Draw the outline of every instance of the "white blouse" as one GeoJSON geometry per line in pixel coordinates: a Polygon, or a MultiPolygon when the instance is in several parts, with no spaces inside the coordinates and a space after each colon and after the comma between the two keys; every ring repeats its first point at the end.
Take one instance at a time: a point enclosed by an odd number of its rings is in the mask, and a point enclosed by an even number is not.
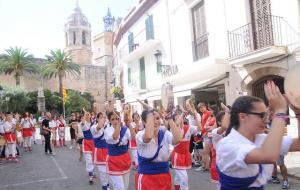
{"type": "MultiPolygon", "coordinates": [[[[267,136],[266,134],[260,134],[256,135],[255,141],[254,143],[249,140],[234,129],[232,129],[229,135],[223,138],[217,142],[215,140],[216,146],[216,157],[217,165],[223,174],[233,177],[243,178],[255,176],[259,171],[259,164],[246,164],[244,160],[248,153],[254,149],[262,146],[267,136]]],[[[273,168],[273,164],[262,164],[263,167],[262,172],[258,177],[255,182],[250,185],[250,187],[259,187],[265,184],[269,178],[270,179],[272,172],[273,168]]],[[[292,143],[293,139],[289,137],[284,137],[282,143],[280,154],[283,155],[287,154],[290,147],[292,143]]]]}
{"type": "Polygon", "coordinates": [[[93,136],[93,138],[99,138],[104,132],[104,127],[102,127],[98,132],[97,127],[98,124],[94,124],[91,128],[90,130],[93,136]]]}
{"type": "MultiPolygon", "coordinates": [[[[104,131],[104,137],[106,141],[107,144],[115,144],[119,142],[120,134],[117,140],[114,140],[112,136],[113,136],[114,130],[114,128],[110,126],[108,126],[104,131]]],[[[128,128],[125,133],[125,134],[120,143],[120,145],[127,145],[128,141],[132,140],[131,139],[131,136],[129,128],[128,128]]]]}
{"type": "MultiPolygon", "coordinates": [[[[152,158],[155,154],[157,150],[158,146],[157,142],[153,139],[151,139],[151,141],[147,143],[146,144],[143,140],[143,136],[145,132],[145,128],[144,130],[138,132],[136,136],[137,146],[137,150],[139,155],[146,158],[152,158]]],[[[170,151],[169,147],[172,143],[173,136],[171,132],[167,130],[166,130],[161,144],[162,148],[160,150],[157,158],[152,161],[157,162],[164,162],[169,160],[170,151]]]]}

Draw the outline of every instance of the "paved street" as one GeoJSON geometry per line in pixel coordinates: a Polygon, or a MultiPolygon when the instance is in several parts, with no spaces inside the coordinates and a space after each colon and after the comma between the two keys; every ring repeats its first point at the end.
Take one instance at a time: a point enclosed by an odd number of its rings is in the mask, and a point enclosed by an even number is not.
{"type": "MultiPolygon", "coordinates": [[[[85,171],[84,162],[78,162],[78,154],[77,150],[70,150],[66,148],[58,148],[54,151],[58,154],[54,157],[44,155],[42,145],[34,145],[34,149],[32,153],[28,153],[21,150],[22,156],[20,159],[20,163],[11,163],[0,165],[0,190],[37,190],[41,189],[46,190],[65,190],[69,189],[76,190],[93,190],[100,189],[100,185],[98,181],[92,186],[88,185],[87,175],[85,171]]],[[[210,178],[208,173],[202,173],[193,170],[189,172],[190,181],[190,190],[206,190],[215,189],[214,185],[210,183],[210,178]]],[[[300,182],[294,179],[290,179],[291,189],[300,189],[300,182]]],[[[266,190],[273,190],[280,189],[280,186],[267,184],[266,190]]],[[[133,176],[135,172],[132,171],[129,190],[134,190],[133,181],[133,176]]]]}

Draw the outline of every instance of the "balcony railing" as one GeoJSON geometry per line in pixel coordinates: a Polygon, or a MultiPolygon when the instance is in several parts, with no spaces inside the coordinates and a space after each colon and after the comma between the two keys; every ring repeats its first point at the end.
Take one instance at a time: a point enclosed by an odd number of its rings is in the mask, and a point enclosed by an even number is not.
{"type": "Polygon", "coordinates": [[[194,61],[195,61],[208,56],[209,55],[208,44],[208,35],[207,33],[203,35],[196,39],[196,40],[192,42],[193,52],[193,57],[194,61]]]}
{"type": "Polygon", "coordinates": [[[289,50],[296,48],[299,38],[299,33],[282,17],[271,15],[265,17],[262,19],[253,21],[256,23],[250,23],[243,26],[232,31],[228,32],[229,52],[231,58],[243,55],[253,51],[271,46],[288,46],[289,50]]]}

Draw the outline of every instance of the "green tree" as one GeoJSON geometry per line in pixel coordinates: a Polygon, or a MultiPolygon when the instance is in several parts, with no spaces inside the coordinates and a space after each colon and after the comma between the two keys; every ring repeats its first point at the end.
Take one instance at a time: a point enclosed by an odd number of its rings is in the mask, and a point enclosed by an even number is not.
{"type": "Polygon", "coordinates": [[[4,86],[5,94],[4,100],[6,100],[8,98],[9,100],[4,102],[3,104],[1,101],[1,110],[4,110],[9,111],[22,113],[25,112],[26,108],[26,107],[30,101],[30,97],[27,96],[27,92],[22,88],[17,86],[4,86]]]}
{"type": "Polygon", "coordinates": [[[59,83],[59,93],[62,98],[63,86],[63,78],[68,74],[72,74],[70,75],[76,76],[80,75],[80,66],[77,64],[72,63],[71,57],[69,53],[62,50],[58,49],[54,51],[52,50],[50,53],[50,55],[46,55],[47,60],[47,64],[43,67],[42,72],[43,77],[47,78],[49,79],[54,77],[58,77],[59,83]]]}
{"type": "Polygon", "coordinates": [[[85,93],[81,94],[80,92],[74,90],[70,90],[69,88],[68,93],[68,98],[66,102],[66,115],[70,115],[73,112],[79,112],[84,108],[88,110],[92,108],[93,102],[93,98],[90,93],[85,93]]]}
{"type": "Polygon", "coordinates": [[[29,54],[28,53],[27,51],[22,49],[23,48],[15,47],[16,48],[11,47],[10,48],[5,50],[6,51],[6,55],[0,60],[0,73],[3,73],[9,75],[13,74],[15,78],[16,82],[16,85],[19,86],[20,84],[20,77],[25,73],[31,74],[35,74],[39,72],[40,69],[39,66],[31,62],[33,58],[33,56],[29,54]]]}

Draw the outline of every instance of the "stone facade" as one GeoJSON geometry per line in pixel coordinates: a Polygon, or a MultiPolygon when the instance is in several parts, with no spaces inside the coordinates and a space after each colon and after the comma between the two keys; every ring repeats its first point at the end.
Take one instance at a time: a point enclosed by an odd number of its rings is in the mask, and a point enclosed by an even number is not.
{"type": "MultiPolygon", "coordinates": [[[[85,15],[81,11],[81,10],[77,5],[73,13],[69,16],[67,21],[65,24],[65,37],[66,45],[65,50],[69,52],[73,62],[79,64],[81,67],[81,72],[80,76],[76,77],[68,75],[63,79],[64,87],[67,89],[71,89],[83,92],[88,92],[94,97],[95,101],[93,110],[97,112],[105,110],[104,109],[105,102],[112,99],[110,92],[112,77],[112,44],[113,32],[107,31],[97,35],[93,39],[93,45],[96,56],[93,56],[92,47],[91,25],[85,15]]],[[[28,91],[38,91],[39,88],[48,89],[52,91],[59,91],[59,87],[58,78],[53,78],[49,80],[44,79],[39,75],[30,75],[26,74],[21,77],[21,86],[25,88],[28,91]]],[[[0,77],[0,84],[9,85],[15,85],[15,78],[11,75],[2,75],[0,77]]],[[[46,59],[34,59],[33,62],[40,65],[46,64],[46,59]]]]}

